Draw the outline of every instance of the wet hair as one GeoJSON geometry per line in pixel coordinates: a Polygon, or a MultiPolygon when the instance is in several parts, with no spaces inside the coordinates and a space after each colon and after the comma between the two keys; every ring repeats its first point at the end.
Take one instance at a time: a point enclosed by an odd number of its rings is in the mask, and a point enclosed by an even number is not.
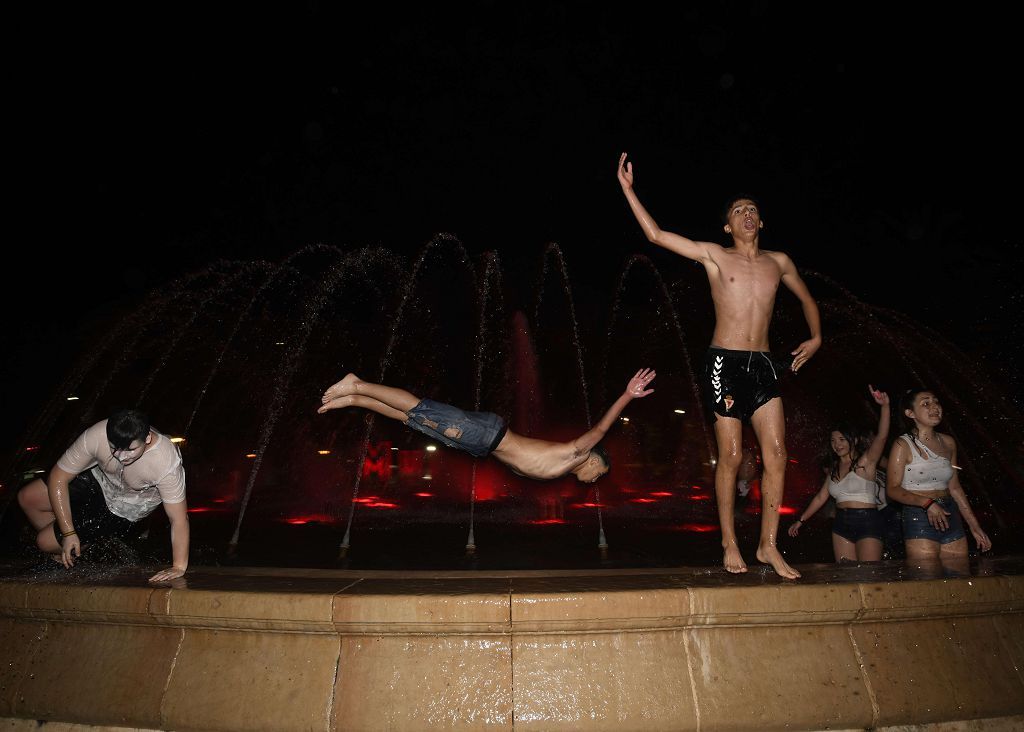
{"type": "Polygon", "coordinates": [[[596,445],[591,450],[591,454],[596,455],[602,460],[607,470],[611,470],[611,461],[605,449],[600,445],[596,445]]]}
{"type": "Polygon", "coordinates": [[[841,423],[831,426],[828,432],[827,442],[822,463],[825,470],[833,481],[839,481],[840,458],[832,448],[831,443],[831,436],[833,432],[839,432],[847,440],[850,450],[851,470],[865,452],[869,444],[868,436],[864,431],[851,424],[841,423]]]}
{"type": "Polygon", "coordinates": [[[145,440],[149,433],[151,427],[149,417],[143,412],[133,409],[125,409],[114,412],[107,420],[106,431],[108,442],[116,448],[121,450],[128,449],[135,440],[145,440]]]}
{"type": "Polygon", "coordinates": [[[729,224],[729,216],[734,205],[738,200],[749,200],[756,206],[759,212],[761,211],[761,205],[759,201],[756,197],[744,193],[740,193],[731,197],[724,202],[720,211],[720,214],[723,224],[729,224]]]}
{"type": "Polygon", "coordinates": [[[907,390],[901,397],[899,403],[899,414],[905,428],[905,434],[913,437],[917,437],[917,426],[914,420],[906,415],[907,410],[913,410],[914,402],[919,395],[923,393],[936,393],[931,389],[923,386],[919,386],[907,390]]]}

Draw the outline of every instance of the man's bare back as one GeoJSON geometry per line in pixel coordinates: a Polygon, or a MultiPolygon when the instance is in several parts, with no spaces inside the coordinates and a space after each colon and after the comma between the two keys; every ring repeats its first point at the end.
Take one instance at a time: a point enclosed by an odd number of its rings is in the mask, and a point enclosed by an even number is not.
{"type": "Polygon", "coordinates": [[[764,225],[756,202],[746,197],[733,200],[726,210],[724,231],[732,237],[733,247],[698,241],[660,229],[633,191],[633,172],[624,152],[618,162],[617,177],[632,211],[650,241],[680,255],[703,264],[708,275],[714,307],[716,324],[700,385],[708,414],[713,415],[718,452],[715,479],[722,535],[723,563],[728,571],[736,573],[748,571],[738,548],[734,524],[735,483],[739,464],[743,421],[751,422],[761,447],[764,466],[761,539],[755,556],[773,567],[780,576],[793,579],[800,576],[783,558],[776,545],[786,463],[784,414],[777,386],[778,376],[769,348],[769,327],[780,282],[799,299],[812,336],[790,353],[794,357],[790,368],[796,373],[821,345],[819,310],[788,255],[759,249],[759,237],[764,225]]]}

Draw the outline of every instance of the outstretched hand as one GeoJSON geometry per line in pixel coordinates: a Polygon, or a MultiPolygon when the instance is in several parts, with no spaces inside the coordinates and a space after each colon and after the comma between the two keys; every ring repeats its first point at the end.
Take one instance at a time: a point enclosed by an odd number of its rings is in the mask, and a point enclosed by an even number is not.
{"type": "Polygon", "coordinates": [[[875,402],[880,405],[888,405],[890,402],[888,394],[880,390],[876,390],[873,386],[869,384],[868,388],[875,402]]]}
{"type": "Polygon", "coordinates": [[[821,346],[821,342],[820,338],[812,338],[803,342],[790,354],[794,356],[792,364],[790,368],[795,373],[810,359],[821,346]]]}
{"type": "Polygon", "coordinates": [[[655,378],[656,374],[654,370],[645,368],[638,371],[631,379],[627,385],[626,392],[631,398],[641,398],[653,393],[654,389],[646,389],[647,385],[655,378]]]}
{"type": "Polygon", "coordinates": [[[172,566],[153,575],[148,581],[156,583],[161,582],[168,582],[183,577],[186,570],[172,566]]]}
{"type": "Polygon", "coordinates": [[[623,152],[620,157],[617,170],[617,176],[621,186],[624,191],[631,189],[634,181],[631,162],[626,162],[627,153],[623,152]]]}

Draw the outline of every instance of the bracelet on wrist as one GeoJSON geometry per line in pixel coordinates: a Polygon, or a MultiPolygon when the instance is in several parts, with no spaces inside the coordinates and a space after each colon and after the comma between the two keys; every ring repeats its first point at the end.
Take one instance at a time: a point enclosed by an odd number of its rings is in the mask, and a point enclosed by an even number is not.
{"type": "Polygon", "coordinates": [[[63,538],[69,536],[75,535],[78,533],[73,529],[70,530],[65,532],[61,532],[62,539],[63,538]]]}

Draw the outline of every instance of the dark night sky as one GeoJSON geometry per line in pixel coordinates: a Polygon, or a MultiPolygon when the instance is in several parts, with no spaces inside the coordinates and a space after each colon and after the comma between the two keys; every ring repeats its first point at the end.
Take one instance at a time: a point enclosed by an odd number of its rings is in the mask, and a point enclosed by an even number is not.
{"type": "MultiPolygon", "coordinates": [[[[870,302],[900,309],[941,330],[972,355],[1020,356],[1021,328],[1012,314],[1024,303],[1016,277],[1022,260],[1016,173],[1020,168],[1016,47],[1006,18],[860,3],[811,13],[782,3],[676,6],[669,15],[596,9],[591,3],[423,5],[411,10],[384,4],[371,12],[309,2],[282,4],[278,10],[180,5],[24,19],[27,52],[14,84],[17,133],[7,138],[20,164],[13,211],[24,223],[5,249],[4,313],[15,347],[3,368],[4,398],[11,407],[4,442],[19,434],[89,334],[139,302],[147,290],[219,258],[276,260],[313,241],[353,248],[373,243],[414,253],[436,232],[452,232],[474,253],[497,248],[508,265],[535,263],[548,240],[562,244],[578,286],[608,281],[629,253],[643,250],[671,277],[682,265],[645,242],[621,197],[613,172],[619,151],[628,150],[635,160],[638,194],[665,229],[722,242],[716,209],[738,190],[758,193],[770,231],[763,246],[787,250],[799,266],[828,273],[870,302]]],[[[1002,372],[1010,389],[1020,388],[1018,370],[1002,372]]]]}

